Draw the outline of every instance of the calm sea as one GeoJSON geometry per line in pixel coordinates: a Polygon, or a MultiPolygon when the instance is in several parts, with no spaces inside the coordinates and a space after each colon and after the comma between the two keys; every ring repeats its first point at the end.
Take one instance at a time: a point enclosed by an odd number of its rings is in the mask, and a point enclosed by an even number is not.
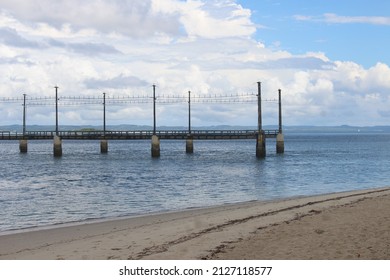
{"type": "Polygon", "coordinates": [[[390,185],[390,134],[289,134],[285,135],[285,152],[282,156],[275,153],[275,139],[267,139],[267,158],[259,161],[255,156],[255,140],[215,141],[194,141],[195,153],[191,155],[185,154],[185,141],[161,141],[161,158],[152,160],[150,153],[150,141],[109,141],[109,154],[100,154],[100,141],[63,141],[63,158],[53,158],[51,141],[30,141],[28,154],[19,154],[18,141],[0,141],[0,232],[18,229],[94,219],[136,215],[256,200],[263,201],[305,195],[310,195],[378,187],[390,185]]]}

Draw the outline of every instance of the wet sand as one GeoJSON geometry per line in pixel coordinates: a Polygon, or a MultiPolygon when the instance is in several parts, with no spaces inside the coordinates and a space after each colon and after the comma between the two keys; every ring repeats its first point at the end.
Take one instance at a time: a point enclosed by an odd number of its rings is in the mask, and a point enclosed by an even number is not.
{"type": "Polygon", "coordinates": [[[60,227],[9,234],[0,236],[0,259],[23,259],[27,260],[38,259],[86,259],[90,260],[105,259],[287,259],[390,259],[390,188],[381,188],[308,197],[269,202],[252,202],[228,205],[219,207],[120,219],[79,225],[64,225],[60,227]]]}

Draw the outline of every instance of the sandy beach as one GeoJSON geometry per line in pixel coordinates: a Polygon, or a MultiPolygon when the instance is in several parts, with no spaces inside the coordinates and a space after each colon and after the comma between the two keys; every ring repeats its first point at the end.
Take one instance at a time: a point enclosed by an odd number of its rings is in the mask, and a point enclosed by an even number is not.
{"type": "Polygon", "coordinates": [[[252,202],[228,205],[219,207],[112,220],[78,225],[72,225],[0,235],[0,259],[23,259],[27,260],[38,259],[87,259],[91,260],[106,259],[386,259],[390,259],[390,188],[382,188],[340,193],[268,202],[252,202]]]}

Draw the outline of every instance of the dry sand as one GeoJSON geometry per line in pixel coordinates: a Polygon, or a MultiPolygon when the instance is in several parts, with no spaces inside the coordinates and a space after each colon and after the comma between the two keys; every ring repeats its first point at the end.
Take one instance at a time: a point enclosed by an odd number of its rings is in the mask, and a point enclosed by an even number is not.
{"type": "Polygon", "coordinates": [[[219,207],[122,219],[81,225],[69,225],[61,227],[9,234],[0,236],[0,259],[88,259],[92,260],[101,259],[390,259],[390,188],[382,188],[317,196],[270,202],[250,202],[219,207]]]}

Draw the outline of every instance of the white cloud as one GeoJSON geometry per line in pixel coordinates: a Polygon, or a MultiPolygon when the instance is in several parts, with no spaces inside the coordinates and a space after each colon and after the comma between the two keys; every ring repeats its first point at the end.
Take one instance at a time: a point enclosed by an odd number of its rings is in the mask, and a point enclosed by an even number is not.
{"type": "Polygon", "coordinates": [[[313,16],[301,15],[295,15],[292,17],[296,20],[301,21],[308,21],[313,20],[314,17],[313,16]]]}
{"type": "Polygon", "coordinates": [[[222,6],[221,1],[208,1],[207,5],[201,2],[193,2],[191,1],[189,6],[183,9],[180,19],[189,37],[196,36],[207,38],[221,38],[225,37],[248,36],[252,35],[256,30],[255,26],[250,20],[250,11],[244,9],[239,5],[236,4],[232,1],[225,1],[222,6]]]}
{"type": "Polygon", "coordinates": [[[6,10],[17,18],[37,24],[47,24],[61,30],[64,25],[68,25],[75,29],[95,29],[101,32],[107,33],[116,32],[137,37],[144,37],[152,35],[159,32],[173,34],[178,32],[177,28],[178,24],[177,18],[171,15],[167,16],[163,14],[153,13],[150,0],[136,1],[128,0],[124,1],[120,0],[111,1],[99,0],[87,0],[83,1],[73,0],[59,0],[55,1],[47,0],[32,0],[28,1],[16,0],[2,0],[2,8],[6,10]]]}
{"type": "MultiPolygon", "coordinates": [[[[367,81],[366,87],[368,88],[372,88],[376,87],[380,90],[381,89],[390,89],[390,67],[387,65],[383,63],[378,63],[373,67],[371,67],[368,71],[366,78],[368,82],[367,81]]],[[[390,98],[390,94],[389,92],[389,96],[390,98]]]]}
{"type": "Polygon", "coordinates": [[[165,14],[178,15],[183,29],[189,37],[218,38],[242,36],[251,36],[256,30],[255,24],[250,19],[251,11],[245,8],[231,0],[224,0],[226,1],[217,0],[201,1],[191,0],[183,2],[168,0],[170,1],[164,1],[153,0],[153,10],[165,14]]]}
{"type": "Polygon", "coordinates": [[[106,88],[111,89],[115,89],[119,88],[121,89],[135,87],[143,86],[147,86],[149,83],[138,78],[133,76],[124,76],[122,73],[121,75],[105,80],[99,79],[101,80],[95,79],[86,79],[84,82],[87,88],[92,89],[104,89],[106,88]]]}
{"type": "Polygon", "coordinates": [[[79,1],[75,0],[60,0],[56,1],[46,0],[33,0],[29,1],[15,0],[2,0],[2,7],[8,13],[22,20],[31,22],[42,29],[51,29],[47,26],[53,26],[57,29],[70,28],[76,30],[93,29],[105,33],[119,33],[130,36],[143,38],[160,34],[168,34],[174,36],[183,31],[191,37],[219,38],[233,36],[250,36],[257,30],[250,19],[251,12],[231,0],[223,1],[218,0],[206,1],[196,1],[190,0],[185,2],[168,0],[169,1],[145,0],[118,0],[114,1],[96,0],[79,1]]]}
{"type": "Polygon", "coordinates": [[[326,13],[321,16],[294,15],[293,18],[299,21],[317,21],[330,23],[341,24],[348,24],[357,23],[361,24],[384,25],[390,25],[390,17],[376,16],[345,16],[339,15],[332,13],[326,13]]]}
{"type": "Polygon", "coordinates": [[[326,22],[333,23],[342,23],[340,24],[349,23],[361,23],[365,24],[384,25],[390,25],[390,17],[369,16],[340,16],[336,14],[328,13],[324,15],[324,19],[326,22]]]}
{"type": "MultiPolygon", "coordinates": [[[[258,81],[262,81],[264,99],[276,99],[278,87],[283,89],[284,124],[321,124],[325,125],[342,124],[388,124],[388,109],[390,105],[390,67],[382,62],[368,69],[354,62],[344,61],[331,61],[323,52],[314,52],[298,55],[282,50],[276,51],[255,40],[253,36],[257,26],[250,20],[251,12],[232,0],[188,1],[171,0],[161,1],[75,1],[31,1],[3,0],[0,21],[0,97],[21,97],[22,92],[32,96],[53,96],[55,84],[59,86],[61,95],[101,96],[103,90],[110,95],[152,94],[152,83],[157,84],[157,95],[172,94],[186,96],[189,89],[193,94],[246,93],[256,93],[258,81]]],[[[229,124],[256,125],[256,104],[221,105],[217,106],[199,104],[193,107],[194,124],[198,125],[207,124],[229,124]]],[[[151,124],[151,104],[129,104],[108,107],[108,123],[151,124]]],[[[61,107],[61,123],[66,124],[88,123],[101,124],[100,107],[61,107]]],[[[158,125],[186,125],[187,103],[175,105],[159,105],[158,125]]],[[[53,124],[52,107],[35,107],[29,111],[28,122],[32,124],[53,124]]],[[[20,103],[0,107],[0,124],[20,123],[21,117],[20,103]]],[[[264,124],[277,124],[277,105],[273,103],[264,103],[264,124]]],[[[296,17],[301,20],[312,20],[312,18],[296,17]]]]}

